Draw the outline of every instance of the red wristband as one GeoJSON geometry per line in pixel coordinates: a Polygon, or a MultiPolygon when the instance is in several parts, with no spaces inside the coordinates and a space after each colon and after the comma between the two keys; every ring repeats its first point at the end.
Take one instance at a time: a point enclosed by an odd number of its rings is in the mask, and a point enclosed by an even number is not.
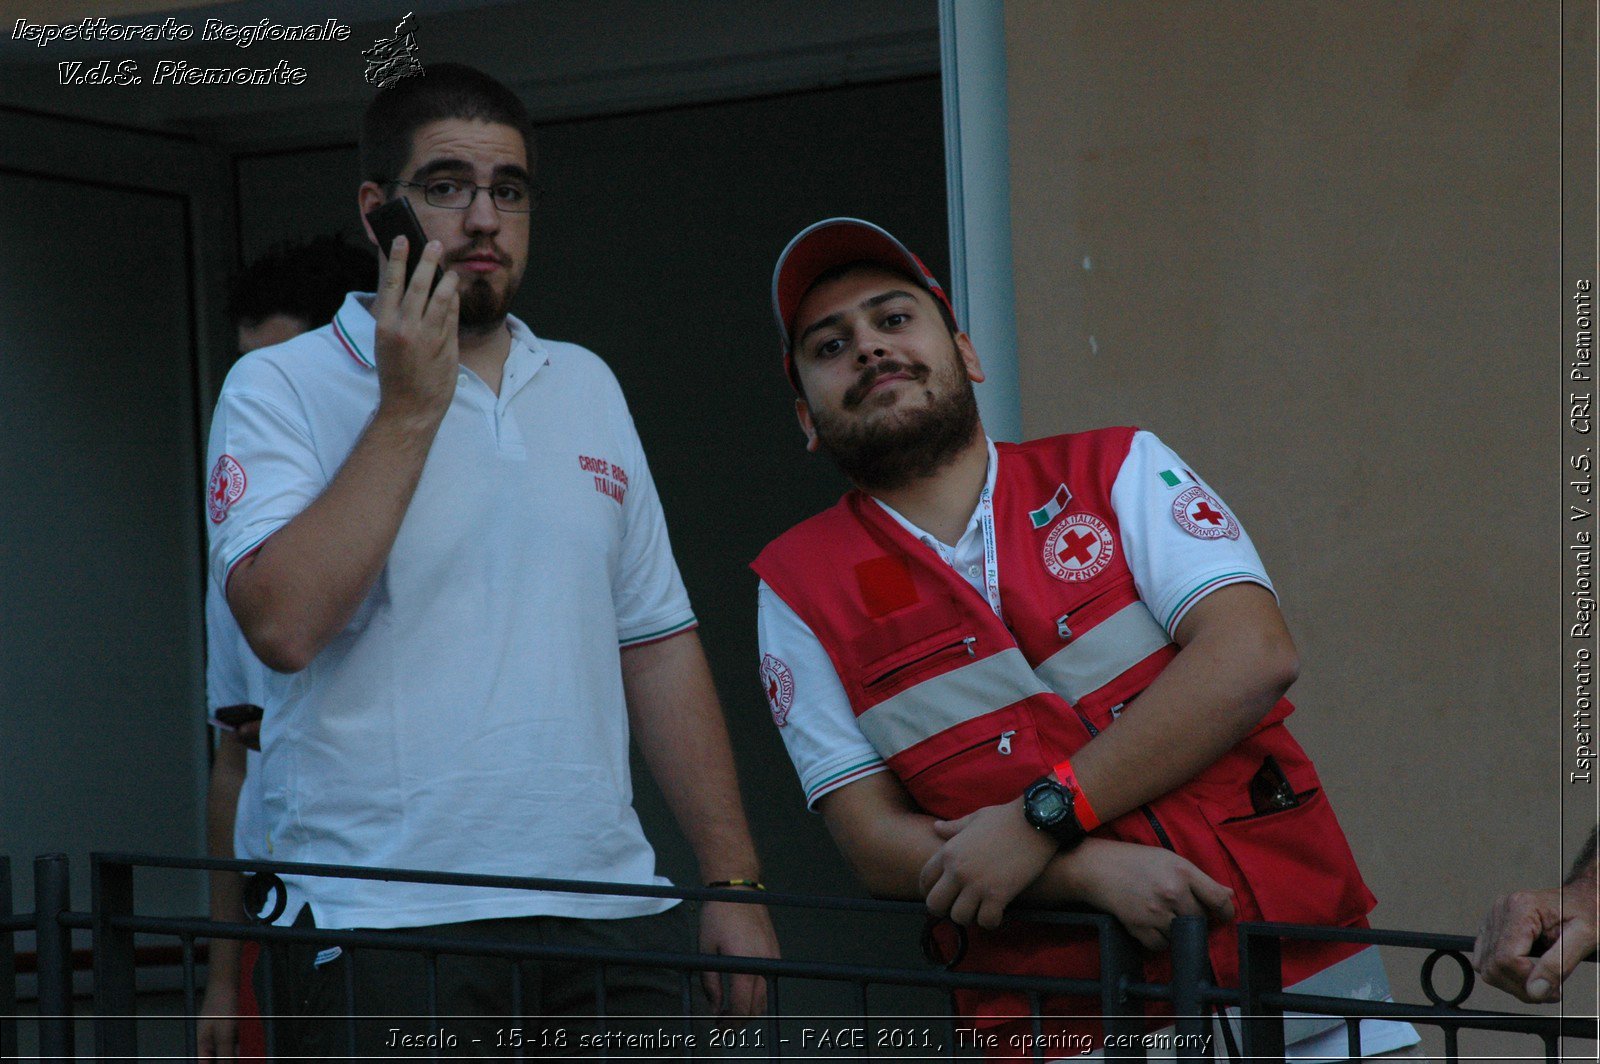
{"type": "Polygon", "coordinates": [[[1064,760],[1054,767],[1055,774],[1060,783],[1073,794],[1073,812],[1081,827],[1087,832],[1095,830],[1102,823],[1091,806],[1086,794],[1077,778],[1069,760],[1064,760]]]}

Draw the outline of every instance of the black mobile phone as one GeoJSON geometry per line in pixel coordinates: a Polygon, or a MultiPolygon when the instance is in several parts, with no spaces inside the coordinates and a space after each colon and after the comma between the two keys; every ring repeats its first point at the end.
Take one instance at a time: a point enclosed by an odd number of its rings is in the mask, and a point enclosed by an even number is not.
{"type": "Polygon", "coordinates": [[[248,723],[261,720],[264,714],[263,707],[250,704],[237,704],[218,708],[214,714],[217,721],[222,724],[235,730],[248,723]]]}
{"type": "MultiPolygon", "coordinates": [[[[403,197],[396,197],[367,213],[366,217],[383,253],[388,256],[395,237],[404,235],[408,242],[405,282],[408,286],[412,276],[418,265],[428,238],[422,228],[409,200],[403,197]]],[[[431,285],[436,286],[443,275],[437,268],[431,285]]]]}
{"type": "Polygon", "coordinates": [[[1258,815],[1295,807],[1300,804],[1300,799],[1293,786],[1273,756],[1268,755],[1249,784],[1249,794],[1254,812],[1258,815]]]}

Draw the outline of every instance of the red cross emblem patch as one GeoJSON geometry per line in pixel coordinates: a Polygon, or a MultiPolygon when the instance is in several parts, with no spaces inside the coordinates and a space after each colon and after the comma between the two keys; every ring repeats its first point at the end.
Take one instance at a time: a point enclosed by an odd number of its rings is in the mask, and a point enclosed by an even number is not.
{"type": "Polygon", "coordinates": [[[774,721],[780,728],[786,725],[789,713],[792,707],[795,687],[792,672],[784,662],[770,654],[765,654],[759,668],[761,682],[771,709],[774,721]]]}
{"type": "Polygon", "coordinates": [[[1240,525],[1219,501],[1199,486],[1191,486],[1176,497],[1172,504],[1172,513],[1179,526],[1192,536],[1207,540],[1225,538],[1236,541],[1240,535],[1240,525]]]}
{"type": "Polygon", "coordinates": [[[230,455],[223,454],[218,460],[209,478],[207,492],[208,515],[213,524],[220,524],[226,517],[230,508],[245,493],[246,477],[240,464],[230,455]]]}
{"type": "Polygon", "coordinates": [[[1044,545],[1043,558],[1047,570],[1058,579],[1068,582],[1079,582],[1092,579],[1109,565],[1114,555],[1114,541],[1109,527],[1099,518],[1087,513],[1075,513],[1066,516],[1052,529],[1044,545]]]}

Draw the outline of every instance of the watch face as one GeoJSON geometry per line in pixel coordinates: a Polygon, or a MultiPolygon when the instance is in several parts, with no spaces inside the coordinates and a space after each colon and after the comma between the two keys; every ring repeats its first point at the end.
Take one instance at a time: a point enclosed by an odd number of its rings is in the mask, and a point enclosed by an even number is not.
{"type": "Polygon", "coordinates": [[[1051,835],[1064,849],[1070,849],[1082,841],[1086,834],[1078,822],[1073,809],[1071,794],[1052,776],[1046,776],[1033,783],[1024,794],[1024,812],[1027,820],[1034,827],[1051,835]]]}
{"type": "Polygon", "coordinates": [[[1041,788],[1033,795],[1032,806],[1035,817],[1042,822],[1050,823],[1067,814],[1068,806],[1062,792],[1055,788],[1041,788]]]}

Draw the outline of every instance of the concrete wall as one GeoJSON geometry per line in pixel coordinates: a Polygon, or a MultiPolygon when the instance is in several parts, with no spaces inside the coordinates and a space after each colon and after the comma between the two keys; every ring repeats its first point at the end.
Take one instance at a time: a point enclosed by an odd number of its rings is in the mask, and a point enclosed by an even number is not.
{"type": "MultiPolygon", "coordinates": [[[[1562,7],[1553,3],[1359,2],[1311,4],[1017,1],[1006,5],[1015,273],[1025,435],[1129,423],[1154,429],[1234,506],[1262,553],[1304,657],[1292,728],[1317,761],[1380,906],[1374,924],[1470,934],[1497,892],[1560,879],[1561,801],[1593,809],[1594,791],[1563,784],[1562,471],[1561,91],[1562,7]]],[[[1565,831],[1569,851],[1588,832],[1575,821],[1565,831]]]]}

